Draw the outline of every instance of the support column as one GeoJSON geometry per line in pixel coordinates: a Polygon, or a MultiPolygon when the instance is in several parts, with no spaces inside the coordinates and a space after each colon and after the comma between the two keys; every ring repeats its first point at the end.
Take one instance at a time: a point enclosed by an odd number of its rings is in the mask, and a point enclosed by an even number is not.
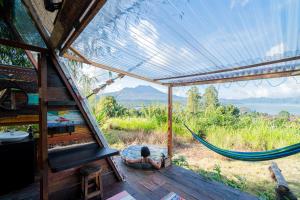
{"type": "Polygon", "coordinates": [[[43,53],[39,55],[38,63],[39,87],[39,146],[38,144],[39,149],[38,153],[39,153],[40,174],[40,199],[43,200],[48,200],[48,161],[47,163],[48,157],[48,148],[47,117],[47,61],[46,54],[43,53]]]}
{"type": "Polygon", "coordinates": [[[172,158],[173,154],[173,142],[172,125],[172,88],[170,85],[168,88],[168,157],[171,158],[172,158]]]}

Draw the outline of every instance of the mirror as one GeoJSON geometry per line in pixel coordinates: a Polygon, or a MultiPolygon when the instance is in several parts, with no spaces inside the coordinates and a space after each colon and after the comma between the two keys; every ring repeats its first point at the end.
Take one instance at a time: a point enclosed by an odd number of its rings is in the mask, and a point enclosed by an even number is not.
{"type": "Polygon", "coordinates": [[[25,91],[22,90],[18,88],[3,88],[5,89],[0,89],[0,107],[6,110],[16,110],[20,109],[24,107],[28,104],[28,97],[25,91]]]}

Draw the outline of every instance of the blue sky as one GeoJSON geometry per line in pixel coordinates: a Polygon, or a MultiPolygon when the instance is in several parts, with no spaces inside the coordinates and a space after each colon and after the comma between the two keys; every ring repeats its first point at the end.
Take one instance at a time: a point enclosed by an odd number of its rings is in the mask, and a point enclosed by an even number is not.
{"type": "MultiPolygon", "coordinates": [[[[271,58],[275,59],[288,55],[299,55],[298,47],[300,43],[299,35],[300,29],[300,1],[296,0],[193,0],[155,0],[151,1],[131,0],[110,0],[92,21],[75,42],[74,46],[91,60],[144,76],[151,78],[165,77],[202,72],[249,64],[271,58]]],[[[221,98],[276,97],[298,95],[296,82],[293,78],[265,81],[249,82],[246,86],[241,87],[245,83],[218,86],[221,98]],[[284,82],[277,87],[269,86],[273,84],[284,82]]],[[[133,87],[139,85],[151,85],[159,90],[166,91],[164,87],[126,77],[107,88],[105,92],[119,90],[125,87],[133,87]]],[[[188,88],[175,89],[175,94],[183,96],[188,88]]],[[[93,69],[89,69],[87,73],[94,74],[93,69]]]]}
{"type": "MultiPolygon", "coordinates": [[[[238,99],[256,97],[285,98],[283,97],[300,97],[300,76],[293,77],[289,77],[248,81],[227,83],[219,84],[213,84],[218,89],[220,98],[233,99],[238,99]]],[[[144,85],[151,86],[163,92],[167,93],[167,87],[156,84],[125,76],[123,79],[118,79],[113,84],[108,86],[103,92],[104,93],[119,91],[126,87],[136,87],[140,85],[144,85]]],[[[98,82],[99,85],[109,78],[107,72],[101,69],[90,66],[84,65],[84,72],[90,74],[105,74],[98,82]]],[[[174,87],[174,94],[180,96],[186,96],[186,93],[190,86],[184,87],[174,87]]],[[[202,94],[205,88],[209,85],[203,85],[197,86],[202,94]]]]}

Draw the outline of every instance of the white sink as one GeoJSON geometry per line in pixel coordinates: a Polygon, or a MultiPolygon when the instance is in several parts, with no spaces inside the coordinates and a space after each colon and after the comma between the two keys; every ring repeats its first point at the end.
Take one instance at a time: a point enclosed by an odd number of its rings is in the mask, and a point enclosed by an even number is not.
{"type": "Polygon", "coordinates": [[[0,132],[0,141],[3,142],[11,142],[23,140],[24,138],[28,137],[29,133],[28,133],[24,131],[8,131],[6,132],[0,132]]]}

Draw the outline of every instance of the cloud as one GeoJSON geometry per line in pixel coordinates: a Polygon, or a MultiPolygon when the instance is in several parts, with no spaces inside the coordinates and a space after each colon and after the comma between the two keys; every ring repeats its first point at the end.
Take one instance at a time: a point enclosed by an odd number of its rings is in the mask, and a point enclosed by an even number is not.
{"type": "Polygon", "coordinates": [[[266,52],[266,56],[270,57],[278,55],[282,55],[285,51],[287,49],[285,45],[284,46],[284,42],[283,44],[282,42],[272,47],[266,52]]]}
{"type": "MultiPolygon", "coordinates": [[[[150,62],[156,65],[152,67],[157,68],[161,70],[157,65],[165,65],[165,66],[169,64],[169,61],[168,54],[162,53],[162,48],[159,44],[163,42],[161,41],[160,40],[159,33],[154,25],[150,22],[146,20],[140,20],[139,24],[137,25],[132,25],[129,27],[129,31],[132,41],[138,45],[139,51],[144,52],[147,56],[144,57],[150,58],[150,62]]],[[[168,48],[173,48],[164,44],[163,46],[165,47],[164,52],[166,52],[168,48]]]]}
{"type": "MultiPolygon", "coordinates": [[[[234,99],[255,98],[264,97],[273,98],[277,98],[300,97],[299,83],[300,85],[300,76],[297,77],[279,78],[258,80],[248,81],[246,85],[245,82],[234,82],[230,84],[226,83],[218,84],[213,84],[219,92],[219,97],[225,99],[234,99]]],[[[179,87],[174,88],[174,94],[181,96],[186,96],[186,93],[191,86],[185,87],[179,87]]],[[[209,85],[201,85],[198,86],[200,94],[204,94],[205,89],[209,85]]]]}

